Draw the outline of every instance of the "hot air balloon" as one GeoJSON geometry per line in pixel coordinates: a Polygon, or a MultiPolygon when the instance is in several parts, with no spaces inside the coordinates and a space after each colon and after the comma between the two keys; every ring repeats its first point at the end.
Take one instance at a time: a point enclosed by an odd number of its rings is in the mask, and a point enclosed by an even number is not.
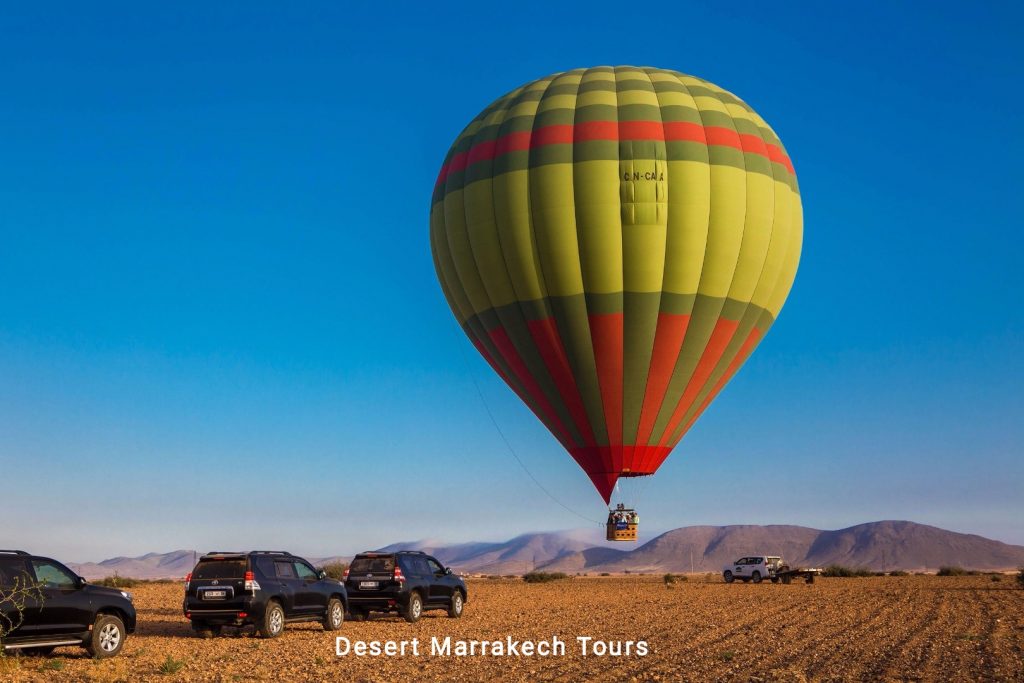
{"type": "Polygon", "coordinates": [[[586,473],[607,504],[619,478],[652,475],[691,426],[750,355],[779,314],[796,274],[802,239],[801,202],[793,166],[777,135],[744,101],[710,82],[671,70],[623,66],[571,70],[530,82],[496,100],[469,123],[453,143],[437,178],[431,203],[430,239],[437,276],[455,317],[480,354],[537,416],[586,473]]]}

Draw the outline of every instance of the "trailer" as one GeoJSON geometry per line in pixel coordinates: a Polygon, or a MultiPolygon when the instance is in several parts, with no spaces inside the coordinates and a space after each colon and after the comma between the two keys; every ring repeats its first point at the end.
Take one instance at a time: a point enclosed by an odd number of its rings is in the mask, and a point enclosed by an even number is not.
{"type": "Polygon", "coordinates": [[[816,576],[820,576],[824,570],[820,568],[791,568],[787,565],[783,565],[775,572],[775,576],[771,579],[773,583],[780,581],[784,584],[790,584],[794,578],[802,578],[809,584],[814,582],[816,576]]]}

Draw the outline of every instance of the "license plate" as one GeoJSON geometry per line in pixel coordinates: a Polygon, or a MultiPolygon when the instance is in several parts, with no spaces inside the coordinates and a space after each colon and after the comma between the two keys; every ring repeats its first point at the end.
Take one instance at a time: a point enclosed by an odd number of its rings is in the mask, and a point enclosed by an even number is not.
{"type": "Polygon", "coordinates": [[[203,592],[203,599],[211,600],[212,599],[222,599],[226,598],[227,594],[226,590],[209,590],[203,592]]]}
{"type": "Polygon", "coordinates": [[[364,589],[375,589],[379,587],[379,582],[375,581],[361,581],[359,584],[359,588],[364,589]]]}

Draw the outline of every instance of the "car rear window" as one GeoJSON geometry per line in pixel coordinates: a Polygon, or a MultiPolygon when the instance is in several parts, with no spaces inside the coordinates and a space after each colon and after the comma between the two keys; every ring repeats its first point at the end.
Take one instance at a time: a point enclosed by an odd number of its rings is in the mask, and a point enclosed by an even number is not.
{"type": "Polygon", "coordinates": [[[246,570],[246,563],[244,559],[233,559],[229,560],[201,560],[193,572],[193,579],[216,579],[243,578],[246,570]]]}
{"type": "Polygon", "coordinates": [[[377,573],[392,572],[394,568],[394,556],[386,557],[356,557],[352,562],[350,568],[350,573],[356,574],[361,573],[377,573]]]}
{"type": "Polygon", "coordinates": [[[22,580],[31,580],[27,572],[27,567],[23,559],[12,557],[0,557],[0,586],[12,586],[20,576],[22,580]]]}

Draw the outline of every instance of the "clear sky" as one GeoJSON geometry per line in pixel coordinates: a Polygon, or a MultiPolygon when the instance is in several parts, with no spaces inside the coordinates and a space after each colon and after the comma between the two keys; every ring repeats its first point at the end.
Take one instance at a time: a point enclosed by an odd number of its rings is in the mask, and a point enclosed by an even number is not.
{"type": "Polygon", "coordinates": [[[1022,255],[1021,12],[1009,3],[515,3],[130,3],[8,4],[0,17],[0,543],[79,561],[176,548],[281,547],[312,555],[344,553],[409,539],[500,540],[524,531],[577,528],[588,523],[549,500],[510,456],[475,388],[476,383],[514,451],[543,485],[584,518],[601,519],[602,502],[578,467],[481,359],[458,329],[435,279],[428,243],[428,211],[433,182],[450,142],[475,114],[502,93],[554,71],[605,64],[651,65],[696,74],[738,94],[774,126],[796,164],[805,210],[805,248],[793,292],[768,338],[645,488],[640,507],[647,532],[691,524],[788,523],[831,529],[879,519],[908,519],[1024,544],[1024,333],[1022,255]]]}

